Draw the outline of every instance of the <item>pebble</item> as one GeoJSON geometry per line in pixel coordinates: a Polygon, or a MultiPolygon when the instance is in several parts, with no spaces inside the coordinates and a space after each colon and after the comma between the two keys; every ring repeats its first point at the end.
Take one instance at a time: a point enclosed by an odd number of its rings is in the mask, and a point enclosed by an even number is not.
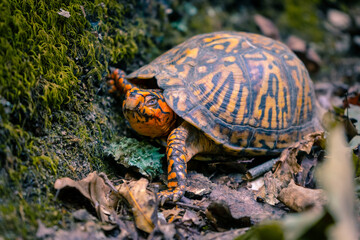
{"type": "Polygon", "coordinates": [[[328,21],[335,27],[341,30],[345,30],[351,27],[351,19],[349,15],[341,11],[333,9],[329,9],[331,10],[328,10],[327,15],[328,21]]]}

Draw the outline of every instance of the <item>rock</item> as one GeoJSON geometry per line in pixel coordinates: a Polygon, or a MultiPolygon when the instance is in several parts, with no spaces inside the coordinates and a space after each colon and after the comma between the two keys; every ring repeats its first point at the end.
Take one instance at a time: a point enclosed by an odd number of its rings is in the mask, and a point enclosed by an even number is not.
{"type": "Polygon", "coordinates": [[[216,228],[224,229],[231,228],[248,227],[252,225],[257,224],[265,220],[274,220],[282,218],[286,212],[284,210],[262,203],[255,201],[252,191],[245,188],[241,188],[238,190],[233,190],[225,186],[217,185],[210,194],[210,204],[207,208],[206,215],[211,221],[216,228]]]}
{"type": "Polygon", "coordinates": [[[360,35],[357,35],[353,37],[354,44],[358,46],[359,48],[360,46],[360,35]]]}
{"type": "Polygon", "coordinates": [[[307,68],[310,73],[314,73],[318,71],[322,63],[322,61],[320,57],[313,48],[308,48],[306,53],[306,57],[307,61],[305,61],[305,64],[307,68]]]}
{"type": "Polygon", "coordinates": [[[272,21],[259,14],[255,14],[254,16],[254,20],[256,24],[260,29],[260,30],[265,36],[278,40],[280,40],[280,36],[278,28],[275,25],[272,21]]]}
{"type": "Polygon", "coordinates": [[[335,43],[335,48],[337,52],[341,53],[345,53],[349,51],[351,44],[351,39],[350,35],[346,34],[342,34],[344,35],[338,36],[338,40],[335,43]]]}
{"type": "Polygon", "coordinates": [[[360,6],[359,6],[349,9],[349,12],[352,19],[354,20],[355,28],[360,29],[360,6]]]}
{"type": "Polygon", "coordinates": [[[292,51],[297,52],[305,53],[306,51],[306,42],[303,40],[293,35],[289,36],[291,37],[288,37],[286,44],[292,51]]]}
{"type": "Polygon", "coordinates": [[[235,229],[223,232],[210,232],[206,234],[203,236],[196,236],[195,239],[198,240],[217,240],[232,239],[236,239],[236,237],[237,237],[244,234],[248,229],[249,228],[241,228],[239,229],[235,229]]]}
{"type": "Polygon", "coordinates": [[[189,172],[187,176],[187,186],[185,196],[191,198],[201,199],[204,195],[211,193],[213,186],[212,182],[206,177],[202,174],[194,172],[189,172]]]}
{"type": "Polygon", "coordinates": [[[335,9],[329,9],[327,13],[327,18],[330,23],[337,28],[341,30],[346,30],[350,28],[351,24],[351,19],[349,15],[345,13],[335,9]]]}
{"type": "Polygon", "coordinates": [[[315,51],[313,48],[307,46],[306,42],[302,39],[296,36],[291,35],[287,40],[286,43],[289,48],[293,51],[294,51],[297,56],[301,59],[307,68],[310,73],[314,73],[318,71],[322,62],[320,57],[315,51]]]}
{"type": "Polygon", "coordinates": [[[360,29],[360,12],[359,15],[355,15],[354,17],[354,21],[357,28],[360,29]]]}

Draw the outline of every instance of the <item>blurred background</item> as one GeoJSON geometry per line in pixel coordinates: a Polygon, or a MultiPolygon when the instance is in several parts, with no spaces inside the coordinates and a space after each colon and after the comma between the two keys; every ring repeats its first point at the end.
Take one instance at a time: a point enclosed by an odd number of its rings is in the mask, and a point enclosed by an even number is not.
{"type": "MultiPolygon", "coordinates": [[[[358,58],[360,53],[360,2],[355,0],[338,1],[324,0],[279,0],[241,1],[225,0],[221,1],[211,0],[200,0],[190,1],[182,0],[168,1],[164,0],[152,1],[139,1],[134,11],[139,11],[146,20],[148,26],[146,34],[150,34],[154,44],[158,47],[153,50],[162,52],[196,34],[224,30],[253,32],[262,34],[285,42],[306,64],[311,73],[319,75],[312,77],[316,80],[333,81],[343,81],[347,82],[360,81],[360,62],[358,58]]],[[[157,51],[150,54],[158,55],[157,51]]]]}

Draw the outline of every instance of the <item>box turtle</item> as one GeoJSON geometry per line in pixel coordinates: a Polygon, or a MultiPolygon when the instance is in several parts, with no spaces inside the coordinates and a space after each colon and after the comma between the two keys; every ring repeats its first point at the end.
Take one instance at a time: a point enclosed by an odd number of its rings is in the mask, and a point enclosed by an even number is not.
{"type": "Polygon", "coordinates": [[[167,137],[168,189],[159,193],[161,202],[169,200],[177,201],[184,194],[186,183],[187,163],[195,154],[222,154],[244,156],[267,155],[277,155],[285,148],[309,133],[323,129],[317,116],[313,84],[304,65],[287,46],[275,40],[255,34],[240,32],[215,32],[195,36],[180,44],[157,58],[150,63],[127,76],[120,70],[113,71],[110,77],[111,92],[116,91],[124,94],[123,112],[130,125],[137,133],[154,138],[159,137],[167,137]]]}

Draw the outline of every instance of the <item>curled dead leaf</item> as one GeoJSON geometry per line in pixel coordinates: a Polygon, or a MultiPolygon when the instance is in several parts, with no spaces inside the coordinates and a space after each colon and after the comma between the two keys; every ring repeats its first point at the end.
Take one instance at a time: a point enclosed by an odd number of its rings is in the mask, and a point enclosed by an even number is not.
{"type": "Polygon", "coordinates": [[[144,178],[140,179],[140,180],[127,183],[125,182],[117,187],[118,193],[122,195],[127,201],[132,208],[132,210],[135,220],[137,228],[138,228],[148,233],[152,232],[155,226],[156,217],[157,211],[157,206],[154,193],[152,193],[146,189],[148,184],[148,180],[144,178]]]}
{"type": "MultiPolygon", "coordinates": [[[[324,208],[312,208],[308,211],[286,215],[283,220],[276,222],[270,222],[256,226],[251,229],[241,236],[235,239],[259,239],[259,236],[265,236],[264,239],[359,239],[360,235],[358,207],[355,200],[354,171],[351,160],[351,150],[347,145],[343,128],[336,125],[329,134],[327,145],[327,156],[322,163],[316,170],[316,176],[320,184],[323,188],[322,192],[326,195],[327,200],[324,208]],[[267,228],[271,231],[264,232],[263,227],[267,228]],[[280,234],[275,236],[276,230],[277,227],[280,234]],[[275,223],[278,227],[274,226],[275,223]]],[[[290,194],[296,186],[292,180],[289,185],[281,191],[282,198],[290,197],[285,195],[290,194]]],[[[290,200],[290,202],[296,203],[302,200],[290,200]]],[[[299,204],[301,207],[307,204],[299,204]]],[[[291,198],[296,198],[296,194],[291,198]]]]}
{"type": "Polygon", "coordinates": [[[325,145],[324,133],[323,131],[319,131],[306,135],[304,139],[291,145],[291,146],[284,150],[275,165],[275,172],[269,172],[264,175],[264,187],[258,192],[257,196],[265,200],[268,204],[273,205],[277,204],[279,202],[278,197],[282,189],[287,187],[296,174],[303,170],[297,162],[297,156],[299,151],[303,151],[309,154],[311,149],[314,144],[321,145],[321,146],[325,145]]]}
{"type": "Polygon", "coordinates": [[[171,209],[165,209],[161,211],[163,212],[161,212],[166,220],[168,220],[169,223],[173,222],[176,219],[181,219],[180,212],[184,211],[184,209],[176,207],[175,207],[171,209]]]}
{"type": "Polygon", "coordinates": [[[274,177],[278,178],[283,181],[287,181],[288,184],[292,178],[293,174],[295,174],[302,170],[300,165],[297,162],[296,156],[298,155],[299,151],[303,151],[309,154],[314,143],[324,146],[325,142],[324,135],[324,131],[318,131],[307,135],[304,139],[293,144],[289,147],[283,151],[279,159],[275,165],[276,167],[274,173],[274,177]]]}
{"type": "Polygon", "coordinates": [[[326,197],[324,191],[321,189],[312,189],[299,186],[295,184],[294,180],[291,180],[290,184],[285,188],[281,190],[278,196],[278,199],[290,208],[298,212],[300,212],[311,208],[323,206],[326,202],[326,197]]]}
{"type": "Polygon", "coordinates": [[[110,221],[109,218],[110,215],[115,212],[115,207],[118,200],[115,196],[111,194],[110,188],[105,184],[103,179],[95,172],[90,173],[86,178],[76,181],[66,177],[62,178],[56,180],[54,185],[55,189],[64,191],[67,188],[74,188],[78,190],[82,195],[90,201],[92,205],[95,209],[98,216],[101,221],[110,221]]]}
{"type": "Polygon", "coordinates": [[[200,225],[201,221],[199,217],[196,212],[195,212],[191,210],[187,209],[185,212],[185,213],[182,219],[183,222],[187,222],[191,224],[200,225]]]}

